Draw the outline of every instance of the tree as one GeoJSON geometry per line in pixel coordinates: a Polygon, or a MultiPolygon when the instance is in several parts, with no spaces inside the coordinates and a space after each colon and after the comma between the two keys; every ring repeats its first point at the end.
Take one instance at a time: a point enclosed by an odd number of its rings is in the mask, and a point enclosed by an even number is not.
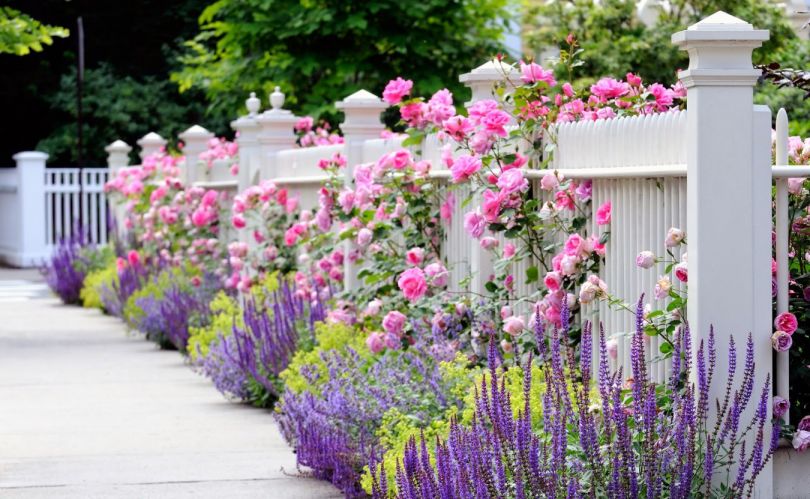
{"type": "Polygon", "coordinates": [[[47,25],[17,10],[7,7],[0,7],[0,53],[6,53],[18,55],[27,55],[32,51],[39,52],[43,50],[43,45],[52,45],[54,37],[66,38],[70,32],[62,27],[47,25]]]}
{"type": "Polygon", "coordinates": [[[301,113],[318,114],[333,112],[332,103],[361,88],[379,93],[388,80],[399,75],[414,80],[420,94],[447,87],[455,93],[463,90],[457,76],[479,65],[498,52],[507,17],[507,0],[424,0],[417,2],[394,0],[363,1],[327,0],[219,0],[207,8],[200,17],[201,34],[186,43],[188,51],[182,58],[183,69],[171,75],[183,92],[196,87],[205,91],[212,109],[238,110],[250,91],[266,94],[279,84],[287,95],[289,107],[301,113]]]}
{"type": "MultiPolygon", "coordinates": [[[[150,131],[154,131],[171,140],[191,125],[199,123],[219,134],[229,133],[227,116],[204,122],[205,102],[203,97],[194,91],[178,98],[175,83],[154,76],[140,77],[124,76],[117,72],[111,64],[103,63],[97,67],[85,71],[84,126],[85,147],[88,164],[101,165],[106,163],[104,147],[116,139],[122,139],[131,145],[138,139],[150,131]]],[[[58,113],[56,117],[58,124],[48,137],[37,143],[37,150],[48,152],[51,157],[60,158],[76,157],[76,127],[75,70],[61,77],[60,89],[48,97],[49,104],[58,113]]]]}

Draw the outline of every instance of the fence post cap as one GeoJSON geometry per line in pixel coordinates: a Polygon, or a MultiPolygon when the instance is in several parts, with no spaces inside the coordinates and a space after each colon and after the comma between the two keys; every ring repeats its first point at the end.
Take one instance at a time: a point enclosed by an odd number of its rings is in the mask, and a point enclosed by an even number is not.
{"type": "Polygon", "coordinates": [[[119,152],[128,153],[132,150],[132,147],[122,140],[118,139],[113,142],[107,146],[106,146],[104,150],[109,153],[119,152]]]}
{"type": "Polygon", "coordinates": [[[245,104],[249,114],[252,117],[256,115],[260,109],[261,105],[260,99],[256,97],[256,93],[251,91],[248,99],[246,99],[245,104]]]}
{"type": "Polygon", "coordinates": [[[769,38],[768,30],[755,29],[750,23],[722,11],[718,11],[710,16],[690,26],[685,30],[674,33],[671,38],[673,44],[680,46],[683,50],[687,50],[692,46],[699,46],[708,43],[715,44],[725,42],[751,42],[741,46],[746,47],[758,47],[761,43],[769,38]]]}
{"type": "Polygon", "coordinates": [[[47,153],[38,151],[25,151],[14,154],[11,158],[16,161],[37,160],[46,161],[49,156],[47,153]]]}
{"type": "Polygon", "coordinates": [[[335,104],[338,109],[361,108],[377,108],[381,110],[387,109],[388,105],[382,101],[379,97],[364,89],[361,89],[348,96],[335,104]]]}
{"type": "Polygon", "coordinates": [[[210,138],[214,136],[214,134],[203,127],[199,125],[193,125],[183,132],[177,135],[182,139],[186,140],[190,138],[210,138]]]}
{"type": "Polygon", "coordinates": [[[136,141],[139,146],[150,145],[164,145],[168,142],[158,134],[154,132],[149,132],[141,138],[136,141]]]}

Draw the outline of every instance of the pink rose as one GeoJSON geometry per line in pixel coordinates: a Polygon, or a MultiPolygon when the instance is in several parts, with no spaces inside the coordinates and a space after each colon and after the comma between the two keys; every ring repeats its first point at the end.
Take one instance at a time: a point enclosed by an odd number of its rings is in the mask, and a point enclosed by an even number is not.
{"type": "Polygon", "coordinates": [[[373,299],[375,300],[370,301],[367,306],[365,310],[366,315],[375,316],[379,314],[381,310],[382,306],[382,301],[378,299],[373,299]]]}
{"type": "Polygon", "coordinates": [[[802,430],[797,430],[792,441],[793,448],[799,452],[803,452],[810,448],[810,431],[802,430]]]}
{"type": "Polygon", "coordinates": [[[483,216],[476,212],[468,212],[464,218],[464,226],[466,231],[473,237],[477,239],[480,239],[486,228],[486,221],[483,216]]]}
{"type": "Polygon", "coordinates": [[[422,297],[427,290],[427,286],[424,273],[419,267],[414,267],[406,270],[400,275],[397,282],[399,288],[403,293],[406,298],[410,301],[416,301],[422,297]]]}
{"type": "Polygon", "coordinates": [[[407,317],[398,311],[392,311],[387,313],[383,320],[382,324],[385,331],[391,333],[398,335],[402,335],[401,334],[407,321],[407,317]]]}
{"type": "Polygon", "coordinates": [[[790,349],[792,345],[792,338],[790,334],[784,331],[777,330],[771,337],[772,343],[773,348],[778,352],[784,352],[790,349]]]}
{"type": "Polygon", "coordinates": [[[421,248],[417,247],[411,249],[407,251],[406,256],[406,261],[410,264],[416,266],[421,264],[424,258],[425,251],[421,248]]]}
{"type": "Polygon", "coordinates": [[[552,190],[559,185],[559,181],[556,175],[552,173],[546,173],[541,180],[541,188],[548,191],[552,190]]]}
{"type": "Polygon", "coordinates": [[[506,243],[504,247],[503,254],[504,258],[510,258],[515,255],[516,251],[514,244],[510,243],[506,243]]]}
{"type": "Polygon", "coordinates": [[[650,251],[641,251],[636,258],[636,265],[641,268],[648,269],[652,267],[655,263],[655,255],[650,251]]]}
{"type": "Polygon", "coordinates": [[[579,298],[580,302],[584,304],[590,303],[595,299],[605,297],[607,294],[607,287],[605,283],[595,275],[590,275],[587,280],[582,286],[580,291],[579,298]]]}
{"type": "Polygon", "coordinates": [[[523,170],[519,169],[510,169],[501,174],[497,181],[497,187],[501,189],[501,193],[504,197],[508,197],[515,193],[522,192],[528,190],[528,180],[524,178],[523,170]]]}
{"type": "Polygon", "coordinates": [[[688,282],[688,271],[686,263],[678,263],[674,268],[674,275],[679,281],[684,283],[688,282]]]}
{"type": "Polygon", "coordinates": [[[596,84],[592,85],[590,89],[592,94],[598,97],[601,102],[604,102],[609,99],[613,99],[624,95],[629,92],[629,85],[613,78],[606,77],[599,80],[596,84]]]}
{"type": "Polygon", "coordinates": [[[781,418],[788,413],[790,406],[790,402],[782,397],[778,396],[774,396],[772,406],[772,413],[774,418],[781,418]]]}
{"type": "Polygon", "coordinates": [[[598,225],[606,225],[611,223],[611,217],[612,205],[610,201],[607,201],[599,207],[596,213],[596,217],[595,218],[598,225]]]}
{"type": "Polygon", "coordinates": [[[414,83],[410,80],[404,80],[399,76],[395,80],[391,80],[386,86],[383,92],[383,98],[389,105],[397,105],[402,99],[402,98],[410,93],[414,83]]]}
{"type": "Polygon", "coordinates": [[[240,229],[244,228],[246,225],[246,221],[243,215],[239,214],[234,214],[232,218],[232,224],[235,228],[240,229]]]}
{"type": "Polygon", "coordinates": [[[544,278],[544,284],[550,291],[554,292],[559,290],[561,285],[562,278],[559,272],[554,271],[552,272],[548,272],[544,278]]]}
{"type": "Polygon", "coordinates": [[[378,332],[372,332],[366,339],[366,345],[372,353],[376,354],[381,352],[385,347],[384,338],[382,333],[378,332]]]}
{"type": "Polygon", "coordinates": [[[791,335],[795,332],[798,326],[798,321],[794,314],[789,312],[785,312],[778,315],[774,321],[775,327],[778,330],[783,331],[791,335]]]}
{"type": "Polygon", "coordinates": [[[367,246],[371,241],[373,237],[372,231],[366,228],[363,228],[358,231],[357,238],[357,244],[362,247],[367,246]]]}
{"type": "Polygon", "coordinates": [[[503,339],[500,343],[500,345],[502,349],[505,353],[510,353],[513,351],[514,347],[512,343],[505,339],[503,339]]]}
{"type": "Polygon", "coordinates": [[[135,250],[130,250],[127,255],[127,259],[130,265],[134,267],[139,265],[140,261],[140,257],[139,253],[135,250]]]}
{"type": "Polygon", "coordinates": [[[449,277],[449,273],[445,267],[441,263],[435,262],[426,266],[424,270],[426,275],[431,278],[431,284],[437,287],[442,287],[446,286],[449,277]]]}
{"type": "Polygon", "coordinates": [[[462,155],[454,160],[454,164],[450,167],[452,178],[454,183],[458,183],[466,180],[481,169],[482,165],[481,161],[479,158],[467,155],[462,155]]]}
{"type": "Polygon", "coordinates": [[[515,336],[519,334],[525,330],[525,323],[522,317],[516,316],[510,316],[504,320],[503,326],[503,330],[510,335],[515,336]]]}
{"type": "Polygon", "coordinates": [[[451,117],[443,122],[443,128],[444,132],[457,141],[463,141],[474,129],[474,124],[467,118],[459,115],[451,117]]]}
{"type": "Polygon", "coordinates": [[[685,236],[684,232],[677,228],[670,228],[667,232],[665,239],[665,245],[668,249],[679,245],[684,240],[685,236]]]}
{"type": "Polygon", "coordinates": [[[522,74],[521,79],[524,83],[530,83],[543,82],[547,83],[550,88],[556,85],[556,81],[553,74],[553,70],[545,70],[539,65],[535,63],[526,64],[522,62],[520,64],[520,70],[522,74]]]}
{"type": "Polygon", "coordinates": [[[480,244],[483,249],[490,250],[498,246],[500,242],[496,238],[488,236],[481,239],[480,244]]]}
{"type": "Polygon", "coordinates": [[[486,131],[497,136],[506,137],[507,133],[504,127],[510,122],[510,115],[502,110],[497,109],[491,111],[483,118],[482,123],[484,126],[486,131]]]}

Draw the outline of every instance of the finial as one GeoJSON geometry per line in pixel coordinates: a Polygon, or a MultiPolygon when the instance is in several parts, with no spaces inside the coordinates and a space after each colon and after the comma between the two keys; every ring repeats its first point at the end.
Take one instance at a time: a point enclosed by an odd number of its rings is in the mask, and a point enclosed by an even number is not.
{"type": "Polygon", "coordinates": [[[281,110],[285,100],[285,95],[280,91],[280,87],[276,86],[274,91],[270,95],[270,102],[273,110],[281,110]]]}
{"type": "Polygon", "coordinates": [[[257,98],[255,92],[251,92],[249,98],[245,102],[246,107],[248,110],[250,117],[255,116],[258,112],[260,108],[261,102],[260,104],[260,99],[257,98]]]}

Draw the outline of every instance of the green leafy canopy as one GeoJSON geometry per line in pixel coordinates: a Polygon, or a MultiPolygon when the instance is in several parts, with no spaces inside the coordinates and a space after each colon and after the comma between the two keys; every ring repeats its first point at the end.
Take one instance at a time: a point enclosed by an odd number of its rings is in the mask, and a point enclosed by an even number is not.
{"type": "Polygon", "coordinates": [[[481,64],[501,50],[501,39],[508,17],[508,0],[426,0],[415,2],[388,0],[353,2],[337,0],[219,0],[207,8],[200,17],[201,33],[185,44],[188,51],[180,58],[183,68],[171,75],[182,91],[198,87],[206,92],[212,107],[234,111],[240,108],[251,90],[265,95],[278,84],[287,95],[288,107],[298,112],[316,115],[334,112],[333,103],[361,88],[379,93],[388,80],[400,75],[414,81],[418,87],[417,93],[429,93],[446,86],[455,93],[463,90],[457,76],[481,64]]]}
{"type": "Polygon", "coordinates": [[[47,25],[17,10],[7,7],[0,7],[0,53],[6,53],[18,55],[28,55],[31,51],[38,52],[42,51],[44,45],[52,45],[54,37],[66,38],[69,34],[69,30],[56,26],[47,25]]]}

